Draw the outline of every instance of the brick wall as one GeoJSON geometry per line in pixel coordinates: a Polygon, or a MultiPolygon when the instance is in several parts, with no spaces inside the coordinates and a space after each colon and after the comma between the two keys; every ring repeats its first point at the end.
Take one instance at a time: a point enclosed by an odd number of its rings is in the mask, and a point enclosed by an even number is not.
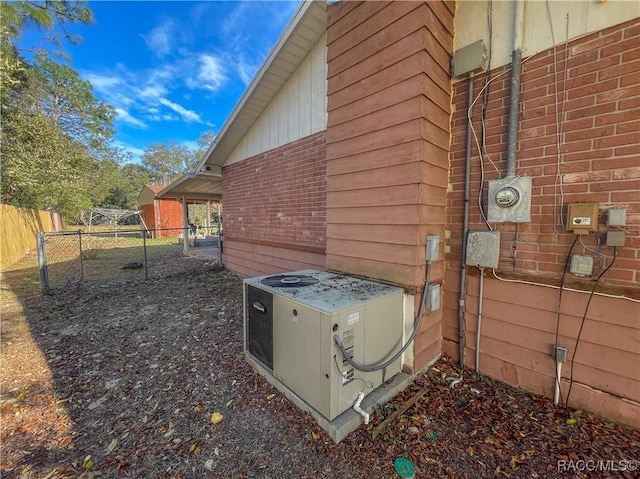
{"type": "Polygon", "coordinates": [[[325,132],[321,132],[223,168],[223,219],[225,243],[230,239],[278,246],[289,245],[305,246],[309,249],[324,252],[325,247],[326,211],[326,160],[325,132]]]}
{"type": "MultiPolygon", "coordinates": [[[[502,232],[501,270],[559,277],[574,235],[564,231],[559,218],[566,214],[566,204],[576,202],[599,202],[601,213],[599,230],[606,232],[606,209],[612,207],[628,207],[626,247],[618,248],[618,260],[601,281],[624,286],[636,286],[640,280],[640,108],[640,27],[636,20],[592,34],[539,54],[525,61],[522,72],[521,105],[517,143],[517,175],[533,177],[531,223],[517,225],[497,225],[502,232]],[[563,184],[561,197],[560,178],[563,184]]],[[[454,83],[451,167],[452,191],[448,199],[448,221],[451,237],[448,260],[454,268],[460,259],[468,80],[454,83]]],[[[506,73],[491,84],[486,117],[486,150],[497,169],[485,158],[485,180],[502,177],[505,170],[510,73],[506,73]]],[[[598,245],[597,237],[589,234],[572,251],[594,256],[595,275],[607,265],[613,249],[598,245]]],[[[481,218],[477,200],[480,183],[480,169],[477,151],[474,144],[472,173],[470,229],[486,229],[481,218]]],[[[480,137],[480,100],[473,111],[474,126],[480,137]]],[[[475,95],[485,83],[484,75],[475,78],[475,95]]],[[[490,72],[493,79],[505,72],[506,67],[490,72]]]]}
{"type": "MultiPolygon", "coordinates": [[[[555,367],[551,352],[555,342],[568,348],[568,360],[563,369],[561,384],[563,399],[573,384],[569,405],[640,428],[640,303],[627,299],[597,295],[590,302],[585,292],[565,291],[558,311],[560,278],[575,235],[562,229],[561,219],[569,202],[597,202],[602,213],[611,206],[628,208],[625,247],[618,248],[616,262],[601,279],[597,291],[640,299],[640,63],[640,30],[638,19],[557,46],[527,59],[523,66],[517,145],[517,174],[533,178],[531,223],[491,225],[502,232],[501,256],[497,275],[517,282],[503,282],[489,275],[485,278],[479,362],[480,371],[510,384],[549,396],[553,394],[555,367]]],[[[450,190],[447,202],[447,244],[443,325],[443,352],[458,358],[458,305],[462,235],[464,171],[466,138],[468,79],[453,84],[453,103],[450,190]]],[[[509,66],[493,70],[485,123],[486,133],[485,181],[505,175],[509,89],[509,66]]],[[[566,274],[564,285],[580,291],[591,291],[595,278],[611,263],[613,248],[601,245],[594,235],[584,235],[572,250],[594,258],[594,275],[588,279],[566,274]]],[[[477,268],[469,268],[465,310],[465,365],[475,367],[479,279],[477,268]]],[[[481,173],[477,147],[472,147],[470,229],[486,229],[478,203],[481,173]]],[[[473,110],[473,124],[481,140],[480,98],[473,110]]],[[[476,76],[474,97],[480,93],[486,78],[482,75],[476,76]]],[[[606,232],[606,213],[599,218],[599,232],[606,232]]],[[[482,196],[486,207],[486,186],[482,196]]]]}

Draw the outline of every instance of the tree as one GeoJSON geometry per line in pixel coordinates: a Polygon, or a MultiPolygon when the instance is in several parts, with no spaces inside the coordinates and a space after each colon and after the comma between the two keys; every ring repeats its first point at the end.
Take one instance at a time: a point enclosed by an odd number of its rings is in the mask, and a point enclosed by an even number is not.
{"type": "MultiPolygon", "coordinates": [[[[92,22],[91,12],[82,2],[54,1],[35,2],[20,1],[10,3],[2,2],[2,15],[0,19],[0,85],[2,125],[0,136],[2,143],[2,161],[0,165],[0,196],[2,201],[24,207],[42,209],[54,209],[66,215],[73,215],[97,203],[109,193],[108,182],[117,172],[118,154],[110,144],[114,111],[111,107],[95,98],[90,83],[81,80],[77,72],[64,64],[53,61],[49,52],[38,51],[32,63],[22,57],[14,42],[19,38],[25,28],[33,27],[49,32],[57,25],[67,40],[73,44],[78,40],[65,29],[66,24],[92,22]]],[[[58,37],[49,36],[53,45],[62,45],[58,37]]]]}
{"type": "Polygon", "coordinates": [[[202,133],[197,142],[198,146],[198,149],[195,154],[198,162],[200,162],[214,141],[216,136],[214,132],[209,130],[202,133]]]}
{"type": "Polygon", "coordinates": [[[68,135],[94,150],[102,148],[114,134],[112,123],[115,117],[115,110],[110,105],[96,99],[93,94],[93,87],[90,82],[81,79],[75,70],[66,65],[57,63],[53,61],[45,55],[39,54],[36,58],[34,66],[30,71],[36,92],[33,99],[33,103],[40,112],[55,120],[63,131],[68,135]]]}
{"type": "Polygon", "coordinates": [[[194,151],[185,146],[181,146],[173,141],[167,144],[159,143],[151,145],[146,149],[142,155],[142,164],[147,171],[152,182],[158,184],[168,184],[180,175],[193,169],[197,165],[197,160],[194,151]]]}
{"type": "Polygon", "coordinates": [[[129,209],[137,209],[137,199],[144,185],[150,183],[150,178],[144,167],[136,163],[128,163],[118,168],[117,173],[111,180],[109,193],[100,204],[104,207],[108,208],[129,209]]]}
{"type": "Polygon", "coordinates": [[[4,121],[2,137],[7,139],[3,144],[1,171],[1,187],[3,201],[15,205],[37,209],[52,209],[66,215],[73,215],[78,211],[90,206],[89,193],[91,186],[92,161],[85,148],[61,132],[55,121],[45,115],[37,113],[33,114],[17,111],[10,115],[10,119],[4,121]]]}

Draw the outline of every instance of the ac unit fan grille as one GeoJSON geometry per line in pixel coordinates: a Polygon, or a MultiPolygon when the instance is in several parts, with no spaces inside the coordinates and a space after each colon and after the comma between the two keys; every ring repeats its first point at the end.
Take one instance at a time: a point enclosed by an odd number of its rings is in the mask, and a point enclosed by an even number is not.
{"type": "Polygon", "coordinates": [[[314,285],[318,283],[318,279],[307,275],[276,275],[265,278],[260,282],[267,286],[281,288],[296,288],[314,285]]]}

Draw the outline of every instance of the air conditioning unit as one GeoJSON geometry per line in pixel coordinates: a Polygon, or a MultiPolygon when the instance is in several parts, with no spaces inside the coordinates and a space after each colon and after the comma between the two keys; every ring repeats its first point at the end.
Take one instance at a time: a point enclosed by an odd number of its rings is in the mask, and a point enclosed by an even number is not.
{"type": "Polygon", "coordinates": [[[365,373],[354,368],[349,364],[332,338],[337,334],[347,352],[357,363],[378,363],[390,358],[401,348],[403,337],[403,289],[387,285],[333,273],[305,270],[278,275],[244,279],[244,316],[245,354],[262,364],[262,373],[271,375],[329,421],[352,407],[360,392],[367,394],[401,371],[401,357],[383,370],[365,373]]]}

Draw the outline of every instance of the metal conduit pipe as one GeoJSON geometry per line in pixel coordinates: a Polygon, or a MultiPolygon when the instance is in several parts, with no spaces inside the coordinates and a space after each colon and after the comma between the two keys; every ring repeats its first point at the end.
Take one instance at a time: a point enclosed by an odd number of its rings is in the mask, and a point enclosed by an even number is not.
{"type": "MultiPolygon", "coordinates": [[[[467,114],[468,123],[467,125],[466,146],[465,171],[463,221],[462,244],[461,266],[460,279],[460,290],[458,306],[459,346],[459,364],[462,369],[465,364],[465,335],[466,331],[465,318],[466,276],[466,264],[467,238],[469,227],[470,182],[471,172],[471,152],[472,130],[470,110],[467,114]]],[[[474,78],[473,73],[469,76],[468,99],[468,109],[471,105],[473,100],[474,78]]]]}
{"type": "Polygon", "coordinates": [[[516,177],[516,161],[517,139],[519,104],[519,98],[521,82],[521,70],[522,56],[521,45],[524,16],[524,0],[516,0],[514,3],[514,36],[511,68],[512,66],[509,115],[508,122],[507,157],[506,177],[516,177]]]}

